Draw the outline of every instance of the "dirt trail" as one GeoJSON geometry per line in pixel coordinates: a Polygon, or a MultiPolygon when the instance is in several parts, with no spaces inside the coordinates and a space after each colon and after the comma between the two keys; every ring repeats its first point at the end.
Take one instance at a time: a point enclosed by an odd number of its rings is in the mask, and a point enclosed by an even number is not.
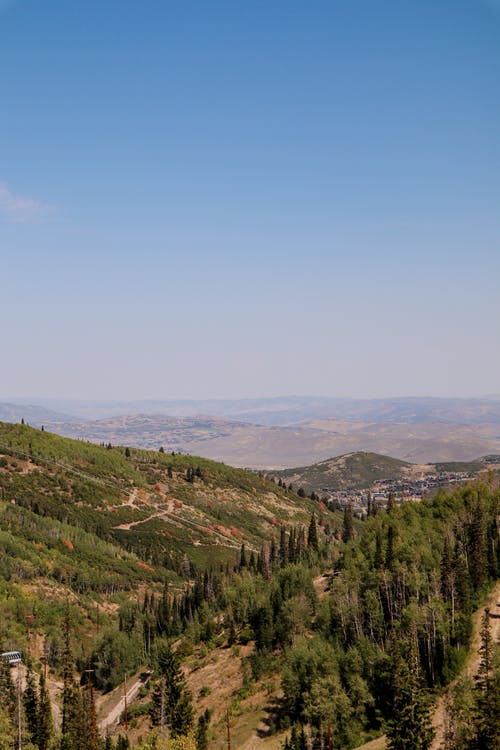
{"type": "Polygon", "coordinates": [[[319,600],[324,599],[328,594],[330,588],[331,580],[331,573],[327,572],[318,576],[313,579],[313,584],[319,600]]]}
{"type": "MultiPolygon", "coordinates": [[[[180,516],[176,511],[175,506],[175,500],[170,498],[166,507],[160,507],[157,502],[152,502],[151,507],[156,511],[149,516],[141,520],[123,523],[113,527],[115,529],[126,530],[128,531],[135,527],[148,522],[156,518],[163,518],[178,527],[189,526],[200,532],[205,532],[210,521],[206,521],[205,524],[180,516]]],[[[217,540],[217,543],[231,549],[239,550],[241,545],[232,541],[226,536],[220,532],[212,528],[211,531],[212,536],[217,540]]],[[[135,489],[131,494],[127,502],[117,507],[126,507],[124,506],[136,507],[134,503],[138,493],[135,489]]],[[[249,550],[258,551],[250,547],[248,547],[249,550]]]]}
{"type": "MultiPolygon", "coordinates": [[[[468,658],[461,676],[466,675],[473,676],[477,673],[480,661],[479,649],[481,642],[480,630],[482,617],[486,608],[490,608],[490,626],[494,642],[500,642],[500,581],[498,581],[489,596],[486,604],[473,614],[473,635],[468,658]]],[[[444,740],[444,695],[437,700],[432,720],[432,725],[437,730],[430,750],[439,750],[444,740]]],[[[355,749],[357,750],[386,750],[386,739],[384,735],[355,749]]]]}
{"type": "Polygon", "coordinates": [[[162,510],[164,511],[159,511],[143,519],[137,521],[126,523],[121,524],[113,527],[115,529],[128,530],[139,525],[149,522],[155,518],[164,517],[169,515],[169,510],[162,510]]]}

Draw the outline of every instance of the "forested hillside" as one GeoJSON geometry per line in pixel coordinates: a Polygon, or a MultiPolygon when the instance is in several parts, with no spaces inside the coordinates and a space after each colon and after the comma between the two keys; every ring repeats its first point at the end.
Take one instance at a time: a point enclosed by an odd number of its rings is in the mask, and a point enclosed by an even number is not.
{"type": "MultiPolygon", "coordinates": [[[[64,439],[20,425],[0,426],[0,536],[3,552],[0,564],[1,650],[22,649],[29,670],[23,685],[22,731],[25,748],[76,750],[101,747],[220,748],[229,730],[235,748],[251,743],[298,748],[351,748],[385,731],[393,748],[430,746],[429,711],[433,698],[460,672],[470,643],[472,613],[500,573],[499,514],[500,493],[492,479],[423,501],[372,512],[364,523],[352,518],[349,506],[343,514],[329,512],[322,502],[301,497],[256,475],[192,457],[93,445],[64,439]],[[121,723],[107,723],[103,696],[140,671],[148,677],[121,712],[121,723]],[[234,666],[227,686],[217,667],[225,662],[234,666]],[[403,734],[414,742],[404,745],[403,734]]],[[[491,747],[493,719],[499,707],[490,697],[496,676],[492,643],[468,708],[457,720],[471,724],[473,734],[456,731],[451,749],[491,747]]],[[[19,722],[15,688],[5,664],[0,673],[0,720],[8,747],[12,747],[19,722]]]]}

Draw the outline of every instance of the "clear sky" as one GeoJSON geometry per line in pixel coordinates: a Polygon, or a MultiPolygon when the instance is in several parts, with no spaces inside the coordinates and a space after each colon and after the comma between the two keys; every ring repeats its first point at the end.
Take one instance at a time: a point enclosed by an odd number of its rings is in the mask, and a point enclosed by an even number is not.
{"type": "Polygon", "coordinates": [[[199,398],[300,394],[343,396],[430,395],[481,395],[500,390],[500,0],[117,0],[0,0],[0,309],[2,320],[0,399],[35,395],[87,398],[199,398]]]}

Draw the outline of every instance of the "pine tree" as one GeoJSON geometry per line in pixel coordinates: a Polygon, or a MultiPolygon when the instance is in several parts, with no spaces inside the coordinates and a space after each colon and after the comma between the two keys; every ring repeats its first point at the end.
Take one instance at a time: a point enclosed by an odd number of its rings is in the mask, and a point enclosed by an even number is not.
{"type": "Polygon", "coordinates": [[[308,530],[308,535],[307,540],[308,548],[316,552],[319,552],[319,547],[317,530],[315,514],[312,514],[308,530]]]}
{"type": "Polygon", "coordinates": [[[28,667],[26,679],[26,685],[23,696],[24,713],[26,721],[26,727],[31,738],[36,742],[37,740],[38,716],[38,697],[33,673],[30,666],[28,667]]]}
{"type": "Polygon", "coordinates": [[[379,569],[383,567],[383,562],[382,539],[382,535],[381,530],[377,527],[375,538],[375,546],[374,565],[375,569],[379,569]]]}
{"type": "Polygon", "coordinates": [[[274,536],[272,536],[271,539],[270,555],[269,558],[270,562],[270,566],[271,568],[275,565],[277,557],[276,544],[274,536]]]}
{"type": "Polygon", "coordinates": [[[250,554],[248,566],[254,573],[256,570],[256,560],[254,551],[252,550],[250,554]]]}
{"type": "Polygon", "coordinates": [[[85,717],[85,708],[82,697],[73,677],[74,664],[71,646],[71,625],[69,604],[68,600],[64,622],[63,680],[61,736],[61,750],[87,750],[87,729],[85,717]]]}
{"type": "Polygon", "coordinates": [[[9,718],[13,719],[16,712],[16,691],[14,683],[12,679],[11,671],[9,665],[4,660],[0,659],[0,706],[2,706],[9,718]]]}
{"type": "Polygon", "coordinates": [[[47,750],[53,733],[53,722],[52,718],[50,697],[47,688],[43,671],[40,678],[39,691],[39,699],[37,723],[37,730],[36,737],[39,750],[47,750]]]}
{"type": "Polygon", "coordinates": [[[199,716],[196,732],[196,750],[208,750],[208,739],[207,734],[211,716],[210,710],[206,709],[204,713],[199,716]]]}
{"type": "Polygon", "coordinates": [[[193,716],[191,700],[191,695],[187,689],[184,677],[180,668],[178,658],[172,650],[170,644],[164,642],[159,646],[157,656],[159,669],[161,677],[153,693],[152,699],[153,705],[151,711],[152,723],[158,726],[169,726],[172,736],[186,735],[193,723],[193,716]]]}
{"type": "Polygon", "coordinates": [[[290,563],[296,563],[296,536],[293,527],[289,535],[288,546],[288,559],[290,563]]]}
{"type": "Polygon", "coordinates": [[[187,734],[192,726],[193,722],[193,713],[191,695],[184,685],[174,708],[172,705],[170,716],[170,729],[172,737],[183,736],[187,734]]]}
{"type": "Polygon", "coordinates": [[[13,722],[11,717],[5,706],[0,701],[0,750],[12,750],[15,746],[14,744],[16,735],[13,722]]]}
{"type": "Polygon", "coordinates": [[[240,547],[239,566],[239,570],[241,571],[242,569],[247,567],[247,560],[246,555],[245,544],[242,544],[241,549],[240,547]]]}
{"type": "Polygon", "coordinates": [[[395,528],[391,522],[388,529],[387,538],[387,544],[386,553],[385,566],[388,570],[392,570],[394,566],[394,545],[396,534],[395,528]]]}
{"type": "Polygon", "coordinates": [[[280,566],[283,567],[287,564],[288,560],[288,547],[285,528],[284,526],[280,526],[280,535],[279,558],[280,566]]]}
{"type": "Polygon", "coordinates": [[[477,590],[485,581],[487,577],[488,567],[488,549],[487,520],[483,502],[478,498],[476,506],[474,510],[470,533],[471,562],[470,569],[470,573],[474,589],[477,590]]]}
{"type": "Polygon", "coordinates": [[[476,682],[477,698],[476,730],[477,736],[477,750],[487,750],[500,747],[500,697],[498,693],[498,678],[496,681],[494,667],[495,647],[489,623],[489,609],[486,609],[482,618],[481,629],[480,663],[476,682]]]}
{"type": "Polygon", "coordinates": [[[62,734],[61,739],[61,750],[89,750],[88,739],[88,729],[84,702],[80,690],[73,681],[65,690],[63,696],[63,703],[65,710],[65,730],[62,734]]]}
{"type": "Polygon", "coordinates": [[[344,509],[343,521],[342,536],[342,541],[345,543],[349,542],[353,536],[353,523],[352,506],[349,502],[344,509]]]}
{"type": "Polygon", "coordinates": [[[450,542],[448,535],[445,535],[443,553],[441,560],[441,593],[445,601],[451,601],[454,587],[454,570],[450,542]]]}
{"type": "Polygon", "coordinates": [[[387,730],[388,744],[388,750],[427,750],[431,745],[434,733],[431,723],[429,702],[423,684],[420,672],[416,640],[416,634],[412,634],[407,644],[402,644],[394,649],[392,676],[393,707],[387,730]],[[401,645],[405,646],[406,653],[401,653],[401,645]]]}
{"type": "Polygon", "coordinates": [[[87,684],[84,699],[86,722],[87,750],[97,750],[100,744],[100,740],[97,723],[97,719],[94,695],[94,690],[91,678],[91,674],[89,670],[87,684]]]}

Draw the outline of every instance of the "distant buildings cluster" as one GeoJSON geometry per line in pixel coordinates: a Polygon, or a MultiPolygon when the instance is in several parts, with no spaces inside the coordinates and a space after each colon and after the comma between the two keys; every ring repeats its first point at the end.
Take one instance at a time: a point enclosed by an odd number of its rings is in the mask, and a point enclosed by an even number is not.
{"type": "Polygon", "coordinates": [[[351,504],[354,514],[361,518],[366,517],[369,499],[379,509],[385,509],[390,495],[392,495],[396,504],[409,501],[420,501],[425,497],[434,494],[438,489],[464,483],[476,477],[476,472],[460,471],[456,472],[450,471],[443,471],[421,475],[420,479],[402,478],[393,478],[377,480],[367,489],[350,489],[336,490],[326,487],[322,488],[322,494],[326,496],[330,504],[343,508],[351,504]]]}

